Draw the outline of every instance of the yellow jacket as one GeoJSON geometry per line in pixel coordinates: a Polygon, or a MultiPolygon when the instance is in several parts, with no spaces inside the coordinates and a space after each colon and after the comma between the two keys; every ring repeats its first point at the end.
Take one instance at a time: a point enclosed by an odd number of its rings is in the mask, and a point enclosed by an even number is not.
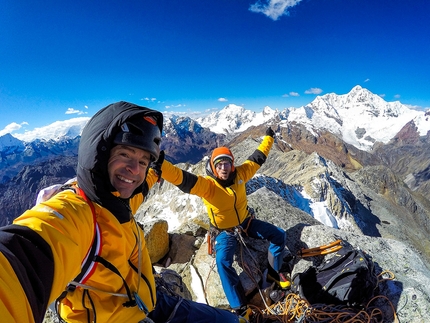
{"type": "Polygon", "coordinates": [[[128,199],[122,199],[110,182],[108,164],[112,148],[116,145],[115,139],[122,132],[125,120],[136,120],[141,117],[148,117],[156,123],[147,127],[143,133],[137,135],[139,147],[148,151],[154,159],[158,156],[163,120],[160,112],[122,101],[110,105],[98,111],[88,122],[82,132],[79,146],[76,176],[79,189],[86,194],[78,194],[75,188],[64,190],[22,214],[12,225],[0,227],[0,321],[5,322],[42,322],[47,307],[62,294],[66,287],[81,271],[81,264],[88,264],[84,259],[93,242],[95,222],[99,226],[101,234],[101,253],[94,271],[87,279],[85,284],[68,293],[59,306],[61,316],[68,322],[137,322],[145,318],[146,314],[133,304],[140,298],[149,312],[155,307],[155,283],[142,229],[136,223],[133,216],[158,177],[150,170],[143,184],[137,187],[128,199]],[[94,206],[96,222],[90,205],[94,206]],[[92,202],[85,202],[84,195],[92,202]]]}
{"type": "MultiPolygon", "coordinates": [[[[45,279],[52,282],[48,304],[56,300],[66,287],[81,271],[80,265],[90,248],[94,235],[94,223],[91,208],[83,197],[70,190],[64,190],[47,201],[39,204],[24,213],[13,222],[14,233],[31,234],[30,230],[36,232],[46,243],[52,253],[54,264],[63,264],[52,272],[47,272],[45,279]]],[[[155,306],[155,283],[152,271],[152,265],[146,247],[143,230],[132,220],[121,224],[112,213],[98,204],[93,203],[97,220],[101,233],[101,257],[108,260],[116,267],[132,292],[137,292],[150,312],[155,306]],[[141,257],[141,278],[138,277],[138,269],[139,242],[141,257]]],[[[91,321],[93,317],[93,307],[97,318],[97,322],[137,322],[147,316],[136,307],[125,307],[121,305],[129,299],[123,296],[116,296],[112,294],[127,294],[121,277],[97,262],[95,271],[84,284],[89,287],[77,287],[75,291],[68,293],[60,306],[60,315],[68,322],[88,322],[86,307],[90,309],[91,321]]],[[[31,302],[37,301],[26,297],[28,284],[20,282],[19,275],[13,270],[5,254],[0,252],[0,316],[3,322],[34,322],[31,302]],[[8,303],[8,299],[15,300],[8,303]]],[[[138,194],[129,200],[133,215],[144,200],[143,194],[138,194]]],[[[148,186],[150,187],[158,180],[150,169],[147,179],[148,186]]],[[[43,258],[34,258],[31,263],[42,267],[46,265],[43,258]]],[[[43,296],[43,287],[41,291],[35,291],[43,296]]]]}
{"type": "Polygon", "coordinates": [[[234,227],[242,223],[249,215],[247,205],[246,188],[245,183],[251,179],[265,161],[273,144],[274,140],[271,136],[265,136],[262,142],[254,153],[240,166],[235,166],[234,177],[229,185],[225,185],[214,177],[210,172],[209,162],[207,166],[208,176],[196,176],[177,167],[165,160],[162,165],[162,177],[169,182],[177,186],[184,192],[201,197],[207,209],[211,224],[220,229],[226,229],[234,227]]]}

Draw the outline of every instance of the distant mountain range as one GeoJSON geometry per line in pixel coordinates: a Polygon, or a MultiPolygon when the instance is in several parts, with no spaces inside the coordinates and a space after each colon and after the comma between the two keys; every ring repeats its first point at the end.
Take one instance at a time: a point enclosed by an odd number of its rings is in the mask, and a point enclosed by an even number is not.
{"type": "MultiPolygon", "coordinates": [[[[212,133],[228,135],[240,133],[253,126],[257,126],[275,120],[282,125],[289,123],[296,123],[306,125],[309,130],[316,129],[329,131],[359,149],[370,150],[376,141],[387,143],[409,122],[413,121],[420,135],[425,136],[430,129],[429,111],[412,110],[398,101],[388,102],[368,90],[357,85],[349,93],[341,95],[332,93],[317,97],[309,104],[299,108],[287,108],[281,111],[265,107],[262,112],[254,112],[233,104],[229,104],[221,110],[205,117],[194,120],[187,117],[167,117],[165,124],[165,135],[169,134],[170,125],[182,123],[181,128],[192,130],[192,127],[208,128],[212,133]]],[[[47,126],[20,134],[7,135],[0,137],[0,152],[9,146],[18,146],[22,142],[31,142],[37,140],[52,141],[60,141],[74,138],[79,136],[89,117],[81,117],[63,121],[58,121],[47,126]]]]}
{"type": "Polygon", "coordinates": [[[340,95],[332,93],[317,97],[313,102],[300,108],[289,108],[279,112],[267,107],[259,114],[234,105],[229,105],[220,111],[196,120],[202,127],[209,128],[212,132],[228,134],[242,132],[250,127],[268,123],[277,124],[281,127],[288,127],[288,124],[302,124],[311,134],[325,130],[337,136],[345,142],[362,150],[370,151],[375,142],[387,143],[409,122],[413,122],[417,128],[418,135],[425,136],[430,129],[429,112],[413,110],[398,102],[386,102],[379,96],[360,86],[356,86],[348,94],[340,95]]]}
{"type": "MultiPolygon", "coordinates": [[[[230,104],[219,111],[197,120],[186,117],[169,116],[165,118],[162,145],[168,159],[175,163],[199,164],[218,145],[227,145],[234,148],[249,140],[259,140],[264,134],[267,126],[271,126],[277,134],[276,147],[282,157],[300,152],[308,156],[314,155],[331,162],[340,176],[348,178],[368,167],[383,167],[391,172],[411,193],[415,192],[425,205],[430,191],[430,133],[429,111],[415,111],[398,102],[388,102],[364,88],[356,86],[347,94],[339,95],[332,93],[318,97],[308,105],[295,109],[291,108],[279,111],[267,107],[258,113],[230,104]]],[[[78,118],[68,121],[58,122],[18,137],[8,134],[0,137],[0,204],[2,208],[1,223],[7,223],[31,206],[38,190],[50,184],[65,181],[73,175],[76,165],[79,136],[89,118],[78,118]]],[[[370,226],[360,221],[343,197],[337,203],[342,211],[332,211],[330,205],[326,207],[334,216],[335,227],[344,228],[357,225],[363,229],[370,226]],[[355,224],[349,224],[342,219],[348,214],[355,219],[355,224]]],[[[273,191],[280,192],[280,187],[288,186],[300,177],[296,172],[296,178],[291,177],[288,181],[282,180],[275,185],[275,181],[257,182],[257,186],[270,186],[273,191]]],[[[272,166],[269,176],[282,179],[288,171],[279,169],[281,162],[272,166]]],[[[329,198],[318,189],[306,193],[317,201],[329,198]]],[[[253,152],[245,150],[238,152],[237,160],[247,157],[246,152],[253,152]]],[[[302,203],[290,197],[289,204],[298,206],[302,203]]],[[[430,210],[420,205],[425,215],[419,215],[426,219],[430,210]]],[[[358,199],[356,194],[350,193],[348,200],[358,199]]],[[[311,209],[312,203],[307,206],[307,212],[312,214],[311,209]]],[[[377,231],[365,229],[370,236],[377,231]]],[[[385,170],[381,171],[381,176],[388,176],[385,170]]],[[[307,177],[311,170],[306,169],[307,177]]],[[[289,192],[293,196],[298,193],[289,192]]],[[[337,179],[341,184],[344,180],[337,179]]]]}

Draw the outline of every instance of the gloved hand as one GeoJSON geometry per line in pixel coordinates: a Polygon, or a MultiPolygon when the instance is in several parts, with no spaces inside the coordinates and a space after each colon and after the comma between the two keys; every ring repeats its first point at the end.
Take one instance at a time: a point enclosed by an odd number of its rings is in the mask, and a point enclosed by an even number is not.
{"type": "Polygon", "coordinates": [[[158,177],[157,183],[158,182],[160,182],[162,174],[162,170],[161,169],[165,156],[164,150],[161,150],[159,156],[158,160],[151,163],[150,167],[154,170],[158,177]]]}
{"type": "Polygon", "coordinates": [[[268,127],[266,131],[266,135],[271,136],[273,139],[275,135],[275,133],[272,129],[271,127],[268,127]]]}

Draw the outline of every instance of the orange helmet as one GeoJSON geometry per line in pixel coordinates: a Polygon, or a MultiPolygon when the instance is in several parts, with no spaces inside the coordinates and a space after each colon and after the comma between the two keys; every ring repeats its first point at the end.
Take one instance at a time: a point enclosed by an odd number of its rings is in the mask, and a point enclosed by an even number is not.
{"type": "Polygon", "coordinates": [[[215,167],[216,163],[224,159],[228,159],[231,162],[232,166],[231,170],[234,171],[234,157],[232,153],[229,148],[225,147],[217,147],[212,153],[210,161],[212,170],[214,173],[215,171],[215,167]]]}

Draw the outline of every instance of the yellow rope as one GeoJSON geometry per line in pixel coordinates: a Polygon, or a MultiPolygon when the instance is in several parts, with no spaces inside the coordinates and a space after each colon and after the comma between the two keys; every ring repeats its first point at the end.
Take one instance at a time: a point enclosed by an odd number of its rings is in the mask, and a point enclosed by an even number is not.
{"type": "MultiPolygon", "coordinates": [[[[364,308],[360,310],[344,306],[337,306],[321,304],[315,304],[311,305],[304,299],[300,298],[300,296],[294,293],[288,294],[285,299],[269,306],[266,302],[261,290],[257,289],[266,308],[262,309],[253,305],[248,305],[253,311],[252,323],[260,323],[268,321],[287,323],[309,323],[313,322],[336,323],[382,323],[389,313],[383,313],[380,308],[371,305],[376,299],[383,298],[390,306],[392,311],[393,323],[399,322],[393,305],[389,299],[383,295],[379,295],[372,298],[364,308]]],[[[240,242],[240,249],[239,254],[243,270],[258,287],[258,283],[253,276],[251,270],[244,261],[244,249],[248,252],[254,263],[255,270],[261,274],[260,268],[256,265],[256,261],[252,255],[239,231],[238,238],[240,242]]],[[[391,280],[395,278],[394,274],[389,271],[383,271],[377,277],[379,283],[386,280],[391,280]]],[[[205,294],[210,273],[213,269],[214,265],[214,259],[204,286],[205,294]]]]}
{"type": "Polygon", "coordinates": [[[253,322],[257,323],[265,321],[281,322],[286,323],[300,322],[305,323],[315,322],[336,323],[383,323],[391,313],[384,313],[380,308],[370,305],[377,299],[384,299],[390,305],[392,312],[392,322],[399,322],[393,305],[389,299],[383,295],[379,295],[371,299],[364,309],[356,309],[345,306],[337,306],[321,304],[310,305],[307,301],[301,298],[296,294],[290,292],[284,300],[273,305],[268,309],[262,310],[254,306],[252,308],[254,315],[253,322]]]}
{"type": "Polygon", "coordinates": [[[378,284],[383,281],[390,280],[391,280],[395,279],[395,275],[390,271],[386,270],[382,272],[377,276],[378,280],[378,284]]]}

